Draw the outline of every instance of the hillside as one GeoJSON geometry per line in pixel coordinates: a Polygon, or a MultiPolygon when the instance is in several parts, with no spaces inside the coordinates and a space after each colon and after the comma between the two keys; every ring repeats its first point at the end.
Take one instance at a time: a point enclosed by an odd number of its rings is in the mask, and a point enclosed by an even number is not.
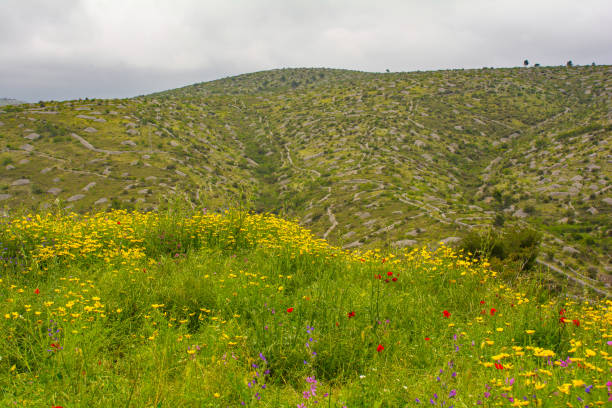
{"type": "Polygon", "coordinates": [[[299,407],[400,407],[439,406],[572,407],[603,406],[612,399],[612,384],[609,377],[612,342],[612,300],[583,302],[552,296],[538,276],[522,277],[512,285],[504,282],[485,260],[480,262],[444,246],[432,251],[422,248],[387,253],[383,250],[359,252],[335,248],[295,223],[271,215],[229,211],[221,213],[181,212],[174,211],[142,212],[111,211],[84,215],[56,213],[4,219],[0,235],[0,388],[1,406],[40,407],[299,407]]]}
{"type": "Polygon", "coordinates": [[[509,226],[527,224],[546,234],[541,261],[602,289],[602,282],[612,282],[612,180],[611,124],[612,68],[608,66],[465,70],[379,74],[327,69],[284,69],[247,74],[131,99],[57,102],[8,107],[0,115],[0,203],[10,212],[18,208],[36,210],[57,206],[80,211],[120,208],[153,209],[176,197],[215,211],[239,203],[259,211],[270,210],[299,220],[302,225],[343,248],[408,247],[455,241],[466,231],[495,222],[509,226]]]}

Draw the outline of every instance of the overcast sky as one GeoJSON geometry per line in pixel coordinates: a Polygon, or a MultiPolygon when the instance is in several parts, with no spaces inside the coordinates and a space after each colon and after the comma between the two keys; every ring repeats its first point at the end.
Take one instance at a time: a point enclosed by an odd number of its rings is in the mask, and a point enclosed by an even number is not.
{"type": "Polygon", "coordinates": [[[264,0],[0,0],[0,96],[32,101],[57,99],[129,97],[244,73],[286,67],[326,67],[373,71],[401,71],[520,66],[524,59],[543,65],[560,65],[571,59],[576,64],[612,64],[612,0],[602,0],[264,0]]]}

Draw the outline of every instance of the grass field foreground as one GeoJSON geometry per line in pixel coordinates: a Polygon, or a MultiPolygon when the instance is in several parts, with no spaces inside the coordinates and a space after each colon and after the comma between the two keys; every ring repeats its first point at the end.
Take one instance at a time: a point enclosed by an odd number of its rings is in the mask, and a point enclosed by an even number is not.
{"type": "Polygon", "coordinates": [[[500,406],[587,407],[604,406],[612,400],[612,301],[575,301],[551,296],[533,276],[511,286],[500,280],[487,264],[443,246],[435,250],[416,248],[385,255],[381,251],[351,252],[328,245],[297,224],[271,215],[231,211],[220,213],[148,213],[117,211],[83,215],[57,213],[4,219],[0,228],[0,403],[7,406],[58,407],[128,406],[141,407],[309,407],[500,406]]]}

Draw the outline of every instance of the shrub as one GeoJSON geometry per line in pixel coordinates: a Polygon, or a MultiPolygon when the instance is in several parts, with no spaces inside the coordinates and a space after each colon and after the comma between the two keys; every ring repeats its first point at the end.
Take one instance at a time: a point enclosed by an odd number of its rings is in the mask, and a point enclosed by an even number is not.
{"type": "Polygon", "coordinates": [[[508,228],[501,233],[493,229],[489,229],[482,231],[472,231],[465,236],[459,244],[460,248],[467,252],[474,254],[477,258],[486,258],[491,260],[492,264],[503,270],[509,270],[518,273],[526,272],[532,268],[538,255],[541,241],[541,234],[531,229],[525,228],[508,228]]]}

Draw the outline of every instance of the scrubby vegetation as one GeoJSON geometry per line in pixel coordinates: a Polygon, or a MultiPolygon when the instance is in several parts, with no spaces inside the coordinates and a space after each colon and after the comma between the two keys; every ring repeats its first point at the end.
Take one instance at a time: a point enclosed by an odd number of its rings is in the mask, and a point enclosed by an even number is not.
{"type": "Polygon", "coordinates": [[[528,227],[542,234],[542,254],[553,253],[545,261],[566,276],[583,280],[589,286],[606,292],[612,281],[612,192],[610,95],[612,72],[610,66],[456,70],[381,74],[331,69],[282,69],[247,74],[128,99],[114,100],[81,100],[1,107],[0,113],[0,203],[5,213],[14,214],[21,210],[38,212],[57,207],[77,212],[119,209],[147,211],[162,209],[178,198],[194,206],[220,211],[241,200],[246,208],[296,219],[318,236],[346,249],[434,247],[439,240],[451,244],[469,231],[494,225],[514,229],[528,227]]]}
{"type": "MultiPolygon", "coordinates": [[[[580,301],[551,295],[534,276],[522,276],[508,285],[482,256],[478,259],[443,246],[434,251],[421,247],[388,253],[379,249],[353,253],[330,245],[296,224],[271,215],[230,210],[218,213],[208,211],[190,212],[176,210],[152,213],[117,211],[79,215],[72,213],[35,214],[2,220],[0,232],[1,267],[0,286],[0,401],[5,406],[62,407],[132,406],[147,407],[240,407],[333,407],[500,406],[603,406],[612,399],[610,378],[612,335],[612,301],[580,301]]],[[[515,248],[512,240],[504,240],[509,248],[515,248]]]]}

